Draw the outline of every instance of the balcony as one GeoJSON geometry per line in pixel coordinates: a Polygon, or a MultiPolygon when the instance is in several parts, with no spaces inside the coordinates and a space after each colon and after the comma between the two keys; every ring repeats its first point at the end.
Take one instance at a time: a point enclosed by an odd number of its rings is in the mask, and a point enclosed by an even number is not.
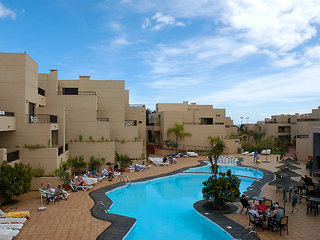
{"type": "Polygon", "coordinates": [[[8,153],[7,154],[7,162],[12,162],[19,159],[19,150],[16,151],[8,153]]]}
{"type": "Polygon", "coordinates": [[[0,111],[0,131],[14,131],[16,128],[16,123],[14,115],[14,112],[12,112],[0,111]]]}
{"type": "Polygon", "coordinates": [[[109,122],[109,118],[96,118],[97,122],[109,122]]]}
{"type": "Polygon", "coordinates": [[[27,123],[32,124],[49,123],[58,123],[58,120],[56,115],[46,114],[33,114],[35,115],[26,114],[27,123]]]}
{"type": "Polygon", "coordinates": [[[137,126],[137,120],[125,120],[125,124],[126,128],[128,126],[137,126]]]}
{"type": "Polygon", "coordinates": [[[73,91],[75,92],[71,91],[58,91],[58,95],[66,95],[70,96],[75,95],[96,95],[96,92],[94,91],[73,91]]]}

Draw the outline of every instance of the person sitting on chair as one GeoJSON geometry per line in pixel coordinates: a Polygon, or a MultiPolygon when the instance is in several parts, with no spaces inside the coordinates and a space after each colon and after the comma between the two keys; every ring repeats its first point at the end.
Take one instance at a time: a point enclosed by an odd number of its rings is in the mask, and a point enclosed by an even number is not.
{"type": "Polygon", "coordinates": [[[265,213],[267,213],[267,209],[263,201],[259,200],[259,205],[257,207],[258,212],[265,213]]]}
{"type": "Polygon", "coordinates": [[[249,207],[249,203],[247,199],[245,194],[243,194],[240,199],[241,204],[242,204],[243,208],[242,211],[244,208],[248,208],[249,207]]]}
{"type": "Polygon", "coordinates": [[[284,215],[281,209],[279,209],[279,205],[277,204],[275,204],[274,207],[271,208],[271,213],[270,217],[272,218],[271,223],[272,226],[273,224],[273,230],[277,230],[277,228],[280,223],[281,218],[284,216],[284,215]]]}
{"type": "Polygon", "coordinates": [[[262,224],[263,220],[263,215],[259,215],[258,210],[257,212],[256,208],[254,204],[251,204],[250,207],[249,213],[251,213],[254,217],[256,225],[257,224],[262,224]]]}

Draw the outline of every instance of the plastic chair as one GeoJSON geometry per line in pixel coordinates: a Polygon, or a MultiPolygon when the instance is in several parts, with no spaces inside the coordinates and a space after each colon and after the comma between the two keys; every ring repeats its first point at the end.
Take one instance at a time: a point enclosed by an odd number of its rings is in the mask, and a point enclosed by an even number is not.
{"type": "Polygon", "coordinates": [[[264,223],[260,222],[260,218],[258,222],[254,221],[256,220],[254,215],[250,213],[249,214],[249,225],[250,227],[252,223],[254,225],[253,229],[255,230],[255,227],[258,226],[262,228],[262,231],[264,231],[263,224],[264,223]]]}
{"type": "Polygon", "coordinates": [[[270,208],[274,205],[273,204],[272,200],[268,199],[265,199],[264,202],[264,206],[265,204],[266,208],[270,208]]]}
{"type": "Polygon", "coordinates": [[[282,217],[280,221],[279,226],[278,226],[280,231],[280,235],[282,235],[281,233],[282,229],[283,229],[285,228],[287,232],[287,234],[289,234],[288,229],[288,216],[284,216],[286,217],[282,217]]]}

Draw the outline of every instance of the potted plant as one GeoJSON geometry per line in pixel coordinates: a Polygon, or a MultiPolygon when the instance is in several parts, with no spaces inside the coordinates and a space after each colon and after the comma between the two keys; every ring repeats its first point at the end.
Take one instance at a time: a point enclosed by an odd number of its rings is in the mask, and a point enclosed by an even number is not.
{"type": "Polygon", "coordinates": [[[60,177],[61,181],[62,181],[62,185],[63,187],[66,191],[69,190],[70,186],[69,187],[70,178],[71,180],[70,174],[67,170],[65,166],[67,165],[61,164],[57,170],[55,171],[55,175],[59,177],[60,177]]]}

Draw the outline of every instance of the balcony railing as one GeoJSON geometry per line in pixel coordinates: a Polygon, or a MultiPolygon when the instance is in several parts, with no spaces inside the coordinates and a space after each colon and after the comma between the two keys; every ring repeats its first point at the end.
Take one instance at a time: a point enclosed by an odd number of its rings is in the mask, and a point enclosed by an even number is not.
{"type": "Polygon", "coordinates": [[[137,126],[137,120],[125,120],[125,126],[137,126]]]}
{"type": "Polygon", "coordinates": [[[79,94],[66,94],[62,91],[58,91],[58,95],[65,95],[69,96],[80,95],[96,95],[96,92],[94,91],[80,91],[76,92],[79,94]]]}
{"type": "Polygon", "coordinates": [[[12,112],[0,111],[0,116],[3,116],[14,117],[14,112],[12,112]]]}
{"type": "Polygon", "coordinates": [[[19,150],[9,153],[7,153],[7,162],[11,162],[19,159],[19,150]]]}
{"type": "Polygon", "coordinates": [[[27,119],[27,123],[33,124],[46,123],[57,123],[58,121],[58,120],[56,115],[46,114],[33,114],[35,115],[26,114],[27,119]]]}
{"type": "Polygon", "coordinates": [[[143,104],[129,104],[129,107],[145,107],[145,105],[143,104]]]}
{"type": "Polygon", "coordinates": [[[109,122],[109,118],[97,118],[97,121],[100,122],[109,122]]]}
{"type": "Polygon", "coordinates": [[[43,90],[43,89],[38,87],[38,94],[44,96],[45,96],[45,90],[43,90]]]}

